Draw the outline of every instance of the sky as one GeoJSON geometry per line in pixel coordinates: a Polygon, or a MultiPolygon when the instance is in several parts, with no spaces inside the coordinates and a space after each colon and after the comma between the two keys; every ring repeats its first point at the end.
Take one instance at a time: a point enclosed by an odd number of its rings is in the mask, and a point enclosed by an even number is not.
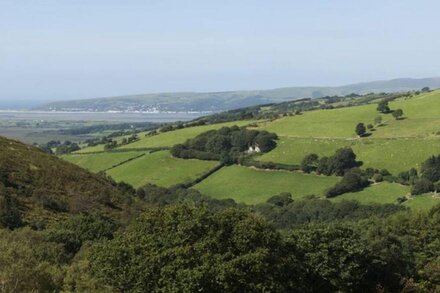
{"type": "Polygon", "coordinates": [[[300,1],[256,0],[189,1],[181,0],[0,0],[0,103],[7,104],[62,100],[160,92],[191,91],[215,91],[276,88],[290,86],[328,86],[404,77],[429,77],[440,76],[440,16],[440,1],[371,0],[367,1],[319,0],[300,1]]]}

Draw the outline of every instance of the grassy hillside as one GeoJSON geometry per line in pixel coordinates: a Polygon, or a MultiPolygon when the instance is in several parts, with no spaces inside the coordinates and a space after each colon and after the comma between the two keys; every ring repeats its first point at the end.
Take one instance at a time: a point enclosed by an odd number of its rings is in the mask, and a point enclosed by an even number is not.
{"type": "Polygon", "coordinates": [[[413,167],[418,168],[421,162],[429,156],[440,153],[440,109],[439,105],[440,97],[440,90],[429,93],[406,99],[398,100],[390,103],[391,109],[402,109],[404,113],[404,119],[396,120],[389,114],[379,114],[376,109],[377,104],[349,107],[331,110],[320,110],[305,112],[301,115],[282,118],[272,122],[268,122],[261,128],[277,133],[280,137],[278,147],[270,153],[264,155],[258,160],[296,164],[300,163],[306,154],[313,153],[320,155],[330,155],[337,147],[350,146],[364,163],[364,167],[385,168],[395,174],[413,167]],[[363,138],[357,138],[354,130],[356,123],[374,124],[374,118],[379,115],[384,118],[381,126],[376,126],[369,137],[363,138]],[[411,151],[411,156],[406,155],[411,151]]]}
{"type": "Polygon", "coordinates": [[[92,172],[104,171],[108,169],[116,166],[127,161],[141,156],[146,154],[146,152],[136,151],[129,151],[131,152],[109,153],[85,154],[74,154],[66,155],[62,156],[63,159],[75,164],[79,166],[92,172]]]}
{"type": "Polygon", "coordinates": [[[118,208],[125,204],[125,195],[115,187],[113,183],[101,176],[93,174],[73,164],[64,161],[54,156],[49,155],[37,148],[0,137],[0,197],[1,201],[13,202],[17,207],[24,222],[34,225],[38,223],[42,224],[64,217],[68,213],[74,213],[82,211],[101,211],[105,213],[118,213],[118,208]]]}
{"type": "Polygon", "coordinates": [[[195,186],[194,188],[205,194],[218,199],[232,198],[239,202],[250,204],[263,202],[272,196],[284,192],[290,192],[295,199],[303,197],[307,195],[323,195],[325,190],[335,184],[340,179],[332,176],[320,176],[303,174],[298,172],[270,171],[266,171],[258,170],[241,166],[230,166],[222,169],[195,186]]]}
{"type": "Polygon", "coordinates": [[[384,204],[389,203],[396,203],[396,198],[408,195],[409,191],[409,187],[394,183],[382,182],[381,183],[375,184],[361,191],[348,193],[338,196],[332,199],[332,200],[336,202],[346,200],[355,200],[361,203],[367,203],[365,204],[374,203],[384,204]]]}
{"type": "Polygon", "coordinates": [[[424,195],[420,195],[416,197],[410,198],[409,200],[404,203],[404,205],[412,209],[417,210],[428,210],[434,206],[440,204],[440,197],[436,196],[432,194],[426,194],[424,195]]]}
{"type": "Polygon", "coordinates": [[[440,108],[438,105],[440,98],[440,91],[435,91],[430,93],[413,97],[409,99],[391,102],[390,105],[391,109],[402,109],[405,117],[401,120],[396,120],[389,114],[386,115],[378,113],[376,109],[377,104],[374,104],[336,109],[310,111],[296,116],[283,118],[266,124],[263,129],[274,132],[281,136],[292,137],[335,138],[355,138],[354,127],[359,122],[374,124],[374,120],[376,116],[382,116],[384,126],[378,127],[373,134],[374,138],[385,138],[422,137],[431,136],[439,130],[440,118],[440,108]]]}
{"type": "MultiPolygon", "coordinates": [[[[388,169],[394,176],[413,167],[420,170],[421,163],[430,156],[440,154],[440,90],[427,93],[403,95],[389,103],[390,109],[402,109],[404,114],[403,119],[396,120],[391,114],[382,114],[377,111],[377,100],[366,97],[360,97],[367,103],[363,105],[329,109],[316,109],[290,115],[272,115],[270,120],[258,120],[257,130],[265,130],[276,133],[279,137],[276,148],[267,153],[254,158],[261,162],[271,162],[297,166],[307,154],[315,153],[322,157],[331,155],[340,147],[351,147],[359,160],[363,162],[362,168],[388,169]],[[360,122],[374,125],[368,136],[360,138],[354,133],[355,125],[360,122]],[[383,117],[380,125],[376,125],[374,121],[377,116],[383,117]]],[[[150,183],[166,187],[180,183],[192,181],[215,167],[218,163],[213,161],[185,160],[171,157],[168,151],[162,151],[146,155],[127,162],[123,161],[137,154],[136,149],[160,148],[168,148],[185,141],[211,129],[234,125],[249,125],[253,120],[247,120],[183,128],[151,136],[139,135],[140,140],[117,148],[118,152],[106,152],[99,154],[66,156],[66,159],[95,171],[108,169],[106,173],[118,181],[125,181],[137,187],[150,183]],[[113,168],[114,164],[121,164],[113,168]]],[[[219,199],[232,198],[239,202],[253,204],[266,201],[271,196],[284,192],[290,192],[296,200],[308,195],[323,196],[326,190],[339,181],[341,177],[309,175],[296,171],[271,171],[234,165],[220,169],[193,187],[206,195],[219,199]]],[[[396,203],[399,197],[408,196],[410,187],[394,183],[382,182],[371,186],[359,192],[343,194],[331,200],[338,201],[346,199],[367,203],[396,203]]],[[[429,195],[410,199],[405,205],[416,208],[428,208],[436,203],[436,199],[429,195]]],[[[91,147],[81,151],[88,152],[98,149],[91,147]]],[[[357,97],[351,97],[347,102],[354,103],[357,97]]],[[[269,114],[272,108],[278,109],[271,106],[266,108],[269,114]]]]}
{"type": "Polygon", "coordinates": [[[112,169],[108,170],[107,173],[109,175],[117,181],[123,181],[132,185],[135,187],[140,187],[148,183],[152,183],[164,187],[169,187],[180,183],[189,182],[195,179],[219,164],[213,161],[187,160],[173,158],[168,151],[161,151],[152,153],[131,161],[112,169]]]}
{"type": "Polygon", "coordinates": [[[270,161],[278,163],[293,164],[300,164],[305,155],[311,153],[315,153],[321,156],[328,156],[333,154],[338,148],[345,147],[351,147],[358,156],[358,159],[364,163],[363,168],[369,168],[388,169],[393,174],[408,170],[413,167],[419,169],[421,163],[428,157],[439,152],[440,148],[440,139],[432,138],[426,138],[376,139],[372,138],[354,139],[337,139],[333,138],[329,139],[324,138],[301,138],[281,137],[278,143],[277,148],[272,151],[257,158],[260,161],[270,161]],[[407,156],[409,150],[411,150],[411,156],[407,156]]]}

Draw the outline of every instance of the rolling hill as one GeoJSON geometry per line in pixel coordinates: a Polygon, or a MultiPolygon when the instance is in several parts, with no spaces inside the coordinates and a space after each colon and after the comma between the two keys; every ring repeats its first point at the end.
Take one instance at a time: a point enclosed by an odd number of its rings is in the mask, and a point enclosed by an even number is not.
{"type": "MultiPolygon", "coordinates": [[[[403,109],[404,116],[400,119],[396,119],[390,114],[379,113],[376,108],[379,100],[375,95],[355,98],[366,102],[352,106],[353,98],[348,98],[349,103],[339,107],[320,108],[320,103],[316,108],[296,114],[292,113],[272,115],[270,119],[248,120],[239,120],[222,123],[199,126],[192,126],[156,134],[152,136],[141,134],[139,140],[129,144],[118,146],[115,150],[96,152],[96,147],[84,148],[77,154],[66,155],[63,158],[93,171],[104,171],[117,181],[125,181],[137,187],[150,183],[166,187],[181,183],[186,184],[206,195],[219,199],[231,198],[239,202],[254,204],[263,202],[272,196],[285,192],[290,192],[295,200],[311,195],[323,197],[326,190],[339,181],[338,177],[303,173],[294,169],[275,170],[235,165],[220,168],[212,161],[174,159],[167,149],[207,131],[233,125],[246,126],[250,129],[264,130],[278,134],[277,147],[271,151],[253,158],[261,165],[278,164],[286,166],[298,166],[307,154],[316,153],[319,157],[332,155],[338,148],[351,147],[362,164],[361,169],[373,168],[396,177],[402,172],[414,168],[420,172],[422,162],[431,156],[440,154],[440,90],[392,97],[389,103],[390,109],[403,109]],[[367,136],[360,138],[354,133],[355,125],[361,122],[372,127],[367,136]],[[377,116],[381,116],[381,123],[374,123],[377,116]],[[144,156],[136,157],[137,152],[145,152],[144,156]],[[118,165],[109,168],[114,162],[118,165]]],[[[392,182],[377,182],[360,192],[347,193],[331,199],[338,202],[344,199],[355,200],[364,203],[397,203],[398,198],[406,198],[405,206],[417,208],[428,208],[440,201],[433,193],[420,196],[410,196],[410,186],[392,182]]],[[[259,111],[268,112],[279,109],[279,103],[269,107],[262,107],[259,111]]],[[[338,100],[334,105],[342,105],[338,100]]]]}
{"type": "Polygon", "coordinates": [[[402,78],[392,80],[368,82],[332,87],[289,87],[266,90],[215,92],[202,93],[198,92],[161,93],[153,94],[147,94],[113,97],[54,102],[35,108],[37,110],[78,111],[175,111],[179,112],[196,111],[200,112],[207,111],[221,111],[268,103],[277,103],[285,101],[306,98],[314,98],[337,95],[342,96],[353,93],[360,94],[365,94],[371,92],[400,92],[412,90],[418,90],[424,87],[429,87],[433,89],[440,88],[440,78],[428,78],[420,79],[402,78]]]}

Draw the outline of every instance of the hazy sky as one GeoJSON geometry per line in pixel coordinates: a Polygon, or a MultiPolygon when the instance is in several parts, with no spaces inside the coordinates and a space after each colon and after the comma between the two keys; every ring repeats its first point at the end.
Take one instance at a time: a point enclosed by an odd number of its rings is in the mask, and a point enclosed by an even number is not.
{"type": "Polygon", "coordinates": [[[0,0],[0,102],[27,100],[53,100],[168,91],[208,91],[246,89],[261,89],[288,86],[315,85],[337,85],[355,82],[402,77],[423,77],[440,76],[440,1],[364,0],[359,1],[317,0],[302,1],[252,0],[191,1],[145,0],[0,0]]]}

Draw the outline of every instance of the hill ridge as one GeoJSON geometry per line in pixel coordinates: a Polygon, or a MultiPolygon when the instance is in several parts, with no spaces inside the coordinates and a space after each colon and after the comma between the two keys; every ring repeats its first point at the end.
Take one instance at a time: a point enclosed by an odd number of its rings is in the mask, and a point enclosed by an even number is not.
{"type": "Polygon", "coordinates": [[[129,95],[53,102],[36,108],[34,110],[52,110],[65,111],[70,110],[93,111],[142,111],[151,112],[170,111],[183,112],[194,111],[198,112],[211,111],[220,111],[269,103],[306,98],[316,98],[329,95],[365,94],[371,92],[397,92],[422,89],[423,87],[440,88],[440,77],[418,79],[408,78],[400,78],[357,83],[339,86],[311,86],[283,87],[271,89],[259,90],[216,91],[204,92],[172,92],[129,95]]]}

